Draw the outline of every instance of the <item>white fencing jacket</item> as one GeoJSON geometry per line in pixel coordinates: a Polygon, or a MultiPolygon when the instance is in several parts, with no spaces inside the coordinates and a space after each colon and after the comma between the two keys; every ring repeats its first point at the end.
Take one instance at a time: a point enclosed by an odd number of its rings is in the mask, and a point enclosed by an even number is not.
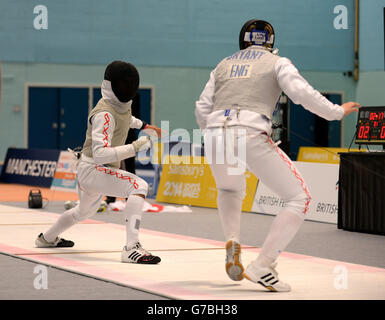
{"type": "MultiPolygon", "coordinates": [[[[111,142],[115,128],[115,121],[113,115],[108,112],[99,112],[91,118],[92,128],[92,148],[93,158],[86,157],[83,153],[82,160],[88,162],[102,165],[107,163],[116,162],[130,157],[134,157],[136,154],[135,150],[132,144],[113,147],[111,146],[111,142]],[[108,124],[105,119],[108,114],[108,124]]],[[[109,81],[104,80],[101,89],[103,98],[105,99],[114,101],[113,105],[116,109],[116,111],[122,113],[127,111],[131,107],[132,101],[125,103],[121,103],[116,97],[113,92],[109,81]]],[[[132,116],[130,126],[130,128],[139,129],[142,127],[143,121],[132,116]]]]}
{"type": "MultiPolygon", "coordinates": [[[[306,109],[327,120],[341,120],[344,115],[344,110],[341,106],[332,103],[310,85],[299,73],[299,72],[289,59],[280,56],[275,62],[274,69],[278,84],[282,91],[296,104],[300,104],[306,109]]],[[[244,109],[239,111],[231,109],[227,117],[225,115],[225,110],[214,110],[215,91],[218,91],[216,80],[216,68],[211,72],[209,81],[207,83],[196,104],[195,112],[197,123],[202,130],[208,128],[223,127],[226,119],[226,126],[243,126],[252,127],[270,134],[272,131],[271,126],[272,124],[271,119],[254,111],[244,109]]]]}

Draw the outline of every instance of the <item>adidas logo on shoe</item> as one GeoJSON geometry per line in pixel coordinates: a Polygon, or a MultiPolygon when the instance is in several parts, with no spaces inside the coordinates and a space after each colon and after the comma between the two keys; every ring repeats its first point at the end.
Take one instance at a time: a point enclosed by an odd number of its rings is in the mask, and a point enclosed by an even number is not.
{"type": "Polygon", "coordinates": [[[149,264],[157,264],[161,261],[160,257],[156,256],[153,255],[146,250],[141,246],[140,242],[137,242],[133,247],[129,249],[125,246],[122,251],[121,256],[122,263],[123,262],[128,263],[149,264]]]}
{"type": "Polygon", "coordinates": [[[291,291],[291,286],[279,280],[277,271],[272,266],[265,268],[255,266],[252,262],[250,265],[246,269],[244,273],[244,277],[249,280],[253,282],[261,285],[265,288],[273,292],[287,292],[291,291]]]}

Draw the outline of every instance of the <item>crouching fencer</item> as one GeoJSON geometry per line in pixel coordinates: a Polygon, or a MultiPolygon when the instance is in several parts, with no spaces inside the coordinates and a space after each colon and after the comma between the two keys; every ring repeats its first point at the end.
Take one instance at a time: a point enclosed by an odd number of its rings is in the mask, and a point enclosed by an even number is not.
{"type": "Polygon", "coordinates": [[[100,203],[105,194],[128,199],[124,213],[126,228],[126,244],[122,250],[121,257],[122,262],[146,264],[158,264],[161,259],[144,249],[139,241],[138,235],[144,201],[148,191],[148,185],[143,179],[131,173],[119,169],[121,160],[135,156],[138,151],[146,150],[151,147],[150,136],[143,136],[130,144],[125,144],[129,128],[143,129],[152,135],[161,136],[161,131],[158,127],[147,124],[131,115],[132,98],[136,95],[139,85],[139,75],[137,69],[132,64],[121,61],[114,61],[107,66],[102,84],[102,97],[89,114],[85,141],[77,165],[77,174],[79,194],[79,204],[63,213],[53,225],[45,232],[40,234],[35,241],[36,247],[72,247],[75,242],[58,237],[59,235],[77,223],[91,217],[97,212],[100,203]]]}
{"type": "Polygon", "coordinates": [[[226,257],[225,270],[232,280],[239,281],[245,278],[271,291],[290,291],[291,287],[279,279],[276,269],[277,259],[280,254],[293,239],[303,222],[309,207],[311,196],[303,178],[290,159],[271,139],[272,129],[272,116],[282,91],[296,104],[300,104],[306,109],[328,120],[340,120],[361,106],[355,102],[350,102],[340,105],[333,104],[308,84],[289,59],[277,55],[278,50],[274,48],[274,30],[270,23],[260,20],[250,20],[245,23],[240,32],[239,41],[240,50],[221,61],[211,73],[208,81],[196,105],[195,114],[199,127],[204,131],[205,151],[215,179],[218,191],[218,211],[226,242],[226,257]],[[286,204],[274,220],[257,258],[245,270],[241,262],[240,223],[241,210],[246,186],[244,172],[246,168],[278,195],[286,204]],[[227,154],[235,154],[238,158],[238,164],[228,160],[227,154]]]}

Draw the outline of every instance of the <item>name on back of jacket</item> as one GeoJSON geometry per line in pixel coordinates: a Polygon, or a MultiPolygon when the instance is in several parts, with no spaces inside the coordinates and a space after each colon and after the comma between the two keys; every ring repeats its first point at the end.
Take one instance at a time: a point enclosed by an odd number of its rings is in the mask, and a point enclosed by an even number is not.
{"type": "Polygon", "coordinates": [[[259,60],[265,53],[266,52],[254,50],[242,50],[235,53],[231,56],[226,59],[227,60],[259,60]]]}

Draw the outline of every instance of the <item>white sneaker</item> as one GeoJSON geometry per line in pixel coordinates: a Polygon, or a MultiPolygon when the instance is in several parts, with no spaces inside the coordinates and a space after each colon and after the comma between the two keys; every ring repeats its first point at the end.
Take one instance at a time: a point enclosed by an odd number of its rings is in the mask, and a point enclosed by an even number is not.
{"type": "Polygon", "coordinates": [[[234,240],[229,240],[226,244],[226,266],[225,264],[226,271],[231,280],[237,281],[241,281],[244,277],[243,274],[244,268],[241,262],[241,245],[237,242],[234,240]]]}
{"type": "Polygon", "coordinates": [[[38,237],[36,238],[35,243],[36,247],[41,248],[60,247],[72,247],[74,246],[74,242],[70,240],[68,240],[61,238],[57,237],[54,242],[49,242],[44,238],[43,233],[40,233],[38,237]]]}
{"type": "Polygon", "coordinates": [[[127,249],[126,245],[124,247],[121,254],[121,261],[127,263],[149,264],[156,264],[160,262],[161,261],[160,257],[156,256],[154,256],[146,250],[141,246],[140,242],[138,242],[131,248],[127,249]]]}
{"type": "Polygon", "coordinates": [[[255,266],[253,263],[250,263],[244,272],[244,277],[252,282],[257,283],[261,285],[265,288],[271,291],[276,292],[287,292],[291,291],[291,286],[279,280],[277,270],[276,272],[275,268],[277,264],[276,262],[269,267],[264,268],[255,266]]]}

